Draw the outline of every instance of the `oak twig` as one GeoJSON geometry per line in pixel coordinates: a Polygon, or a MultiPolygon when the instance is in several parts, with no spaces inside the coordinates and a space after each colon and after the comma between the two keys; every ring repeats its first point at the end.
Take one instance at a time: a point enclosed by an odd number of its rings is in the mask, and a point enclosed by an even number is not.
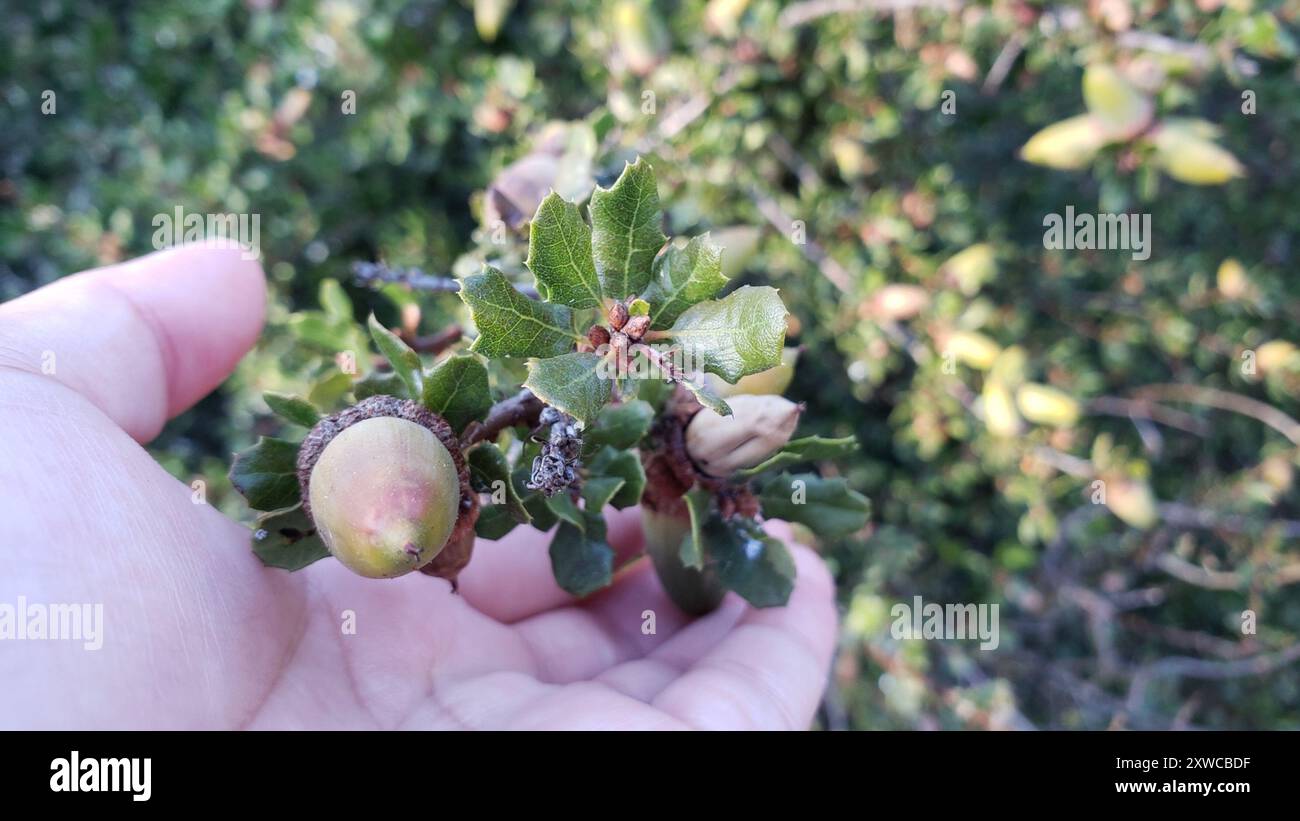
{"type": "Polygon", "coordinates": [[[512,397],[497,403],[490,409],[484,421],[474,422],[467,426],[461,437],[462,449],[482,441],[490,441],[507,428],[522,425],[535,428],[544,405],[529,389],[522,389],[512,397]]]}
{"type": "Polygon", "coordinates": [[[1300,446],[1300,423],[1271,405],[1255,399],[1225,390],[1195,385],[1170,383],[1148,385],[1133,391],[1135,398],[1151,400],[1181,401],[1233,412],[1254,418],[1284,435],[1294,444],[1300,446]]]}
{"type": "Polygon", "coordinates": [[[442,293],[451,293],[459,291],[460,285],[456,278],[431,275],[418,268],[395,268],[381,262],[370,262],[358,261],[353,264],[353,273],[356,284],[372,288],[385,284],[398,284],[415,291],[442,293]]]}
{"type": "MultiPolygon", "coordinates": [[[[433,293],[456,293],[460,291],[460,281],[456,278],[429,274],[416,267],[404,268],[391,267],[381,262],[360,262],[353,263],[353,272],[356,284],[372,288],[386,284],[397,284],[414,291],[433,293]]],[[[532,299],[540,299],[539,295],[534,287],[512,283],[519,292],[532,299]]]]}

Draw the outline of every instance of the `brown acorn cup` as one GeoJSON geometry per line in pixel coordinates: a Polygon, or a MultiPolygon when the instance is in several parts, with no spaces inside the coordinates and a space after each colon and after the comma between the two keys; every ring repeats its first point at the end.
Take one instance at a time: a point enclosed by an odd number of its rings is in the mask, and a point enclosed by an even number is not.
{"type": "Polygon", "coordinates": [[[304,511],[310,516],[310,479],[312,470],[325,447],[341,432],[361,421],[381,417],[392,417],[416,423],[433,433],[449,453],[455,466],[460,488],[459,513],[452,531],[445,545],[431,561],[419,568],[421,572],[449,580],[455,591],[457,575],[470,561],[475,535],[474,528],[480,512],[478,497],[470,485],[469,472],[458,439],[449,424],[439,415],[412,401],[385,395],[376,395],[365,399],[342,411],[320,419],[303,441],[298,454],[297,471],[304,511]]]}

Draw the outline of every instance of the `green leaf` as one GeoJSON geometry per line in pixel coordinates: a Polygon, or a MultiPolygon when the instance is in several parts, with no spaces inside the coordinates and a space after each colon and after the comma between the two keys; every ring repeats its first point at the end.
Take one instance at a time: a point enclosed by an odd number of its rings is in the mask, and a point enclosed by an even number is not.
{"type": "Polygon", "coordinates": [[[687,388],[703,406],[722,416],[731,416],[733,412],[728,403],[720,397],[702,380],[698,381],[688,379],[680,383],[687,388]]]}
{"type": "Polygon", "coordinates": [[[776,289],[769,286],[744,286],[720,300],[700,303],[689,308],[678,317],[668,333],[703,370],[714,373],[733,384],[744,376],[763,371],[780,364],[786,330],[786,309],[776,289]]]}
{"type": "Polygon", "coordinates": [[[579,309],[601,306],[601,289],[592,254],[591,230],[584,221],[577,205],[568,202],[552,191],[540,204],[530,225],[528,258],[525,263],[535,276],[538,292],[546,301],[560,303],[579,309]]]}
{"type": "Polygon", "coordinates": [[[531,516],[533,527],[540,531],[548,531],[557,524],[558,519],[547,503],[549,499],[539,492],[533,491],[521,497],[525,508],[531,516]]]}
{"type": "Polygon", "coordinates": [[[618,121],[615,115],[607,109],[603,108],[598,108],[590,116],[595,139],[597,143],[602,142],[611,129],[616,125],[618,121]]]}
{"type": "Polygon", "coordinates": [[[354,388],[353,376],[343,371],[334,371],[326,377],[316,382],[310,390],[307,398],[309,402],[318,407],[331,407],[354,388]]]}
{"type": "Polygon", "coordinates": [[[549,552],[554,576],[560,587],[573,596],[583,597],[612,583],[614,551],[606,542],[606,531],[603,519],[598,515],[584,517],[586,521],[585,531],[568,522],[562,522],[551,542],[549,552]]]}
{"type": "Polygon", "coordinates": [[[319,302],[325,314],[336,320],[346,320],[350,323],[353,319],[353,306],[351,300],[339,282],[333,279],[323,279],[320,284],[318,292],[319,302]]]}
{"type": "Polygon", "coordinates": [[[546,505],[557,518],[562,521],[585,531],[586,527],[586,521],[582,511],[567,491],[546,498],[546,505]]]}
{"type": "Polygon", "coordinates": [[[292,315],[289,320],[289,327],[293,336],[297,339],[326,351],[334,352],[350,349],[356,336],[358,329],[350,314],[346,319],[329,317],[320,311],[308,311],[292,315]]]}
{"type": "Polygon", "coordinates": [[[704,524],[703,533],[707,554],[722,584],[738,594],[755,607],[772,607],[785,605],[792,591],[795,577],[795,565],[786,547],[778,540],[767,535],[752,520],[734,519],[724,521],[714,515],[704,524]]]}
{"type": "Polygon", "coordinates": [[[702,529],[709,516],[712,494],[703,488],[695,487],[684,496],[690,520],[690,530],[684,537],[679,550],[679,558],[686,567],[701,570],[704,565],[704,541],[702,529]]]}
{"type": "Polygon", "coordinates": [[[330,555],[329,551],[317,533],[312,523],[299,504],[265,513],[257,518],[252,537],[252,550],[265,566],[296,571],[330,555]]]}
{"type": "Polygon", "coordinates": [[[823,478],[813,474],[792,474],[785,472],[764,486],[760,496],[764,516],[804,524],[820,537],[834,537],[856,532],[867,524],[871,507],[868,499],[850,488],[843,478],[823,478]]]}
{"type": "Polygon", "coordinates": [[[531,517],[522,502],[512,480],[508,461],[504,453],[492,442],[482,442],[468,452],[467,460],[471,475],[471,481],[476,491],[492,494],[493,502],[491,506],[505,509],[515,521],[521,524],[531,523],[531,517]]]}
{"type": "Polygon", "coordinates": [[[492,406],[492,398],[490,393],[487,368],[480,358],[469,353],[450,357],[437,365],[424,377],[422,405],[444,417],[457,433],[461,432],[469,422],[481,419],[492,406]]]}
{"type": "Polygon", "coordinates": [[[1259,11],[1243,18],[1237,26],[1237,31],[1243,48],[1255,55],[1267,59],[1290,58],[1296,56],[1297,48],[1295,40],[1274,14],[1266,11],[1259,11]]]}
{"type": "Polygon", "coordinates": [[[637,400],[606,405],[598,414],[593,424],[583,430],[584,452],[588,455],[593,454],[606,445],[621,449],[633,447],[648,433],[654,417],[654,409],[648,402],[637,400]]]}
{"type": "MultiPolygon", "coordinates": [[[[634,387],[637,400],[646,402],[655,410],[661,409],[673,391],[675,383],[664,379],[638,379],[631,381],[634,387]]],[[[642,368],[643,354],[638,353],[635,361],[634,368],[642,368]]]]}
{"type": "Polygon", "coordinates": [[[475,529],[476,536],[483,539],[495,541],[500,539],[512,531],[520,523],[502,506],[488,506],[481,509],[479,517],[476,522],[475,529]]]}
{"type": "Polygon", "coordinates": [[[482,272],[463,279],[460,295],[469,308],[479,333],[470,349],[489,357],[554,357],[569,351],[579,338],[571,329],[571,310],[567,307],[530,299],[517,291],[501,272],[487,265],[482,272]]]}
{"type": "Polygon", "coordinates": [[[275,414],[288,421],[304,427],[311,428],[319,421],[321,414],[311,403],[301,397],[272,391],[263,392],[263,399],[275,414]]]}
{"type": "Polygon", "coordinates": [[[608,475],[604,476],[592,476],[585,481],[582,488],[582,496],[586,512],[595,514],[599,514],[616,496],[624,485],[625,481],[622,477],[608,475]]]}
{"type": "Polygon", "coordinates": [[[249,506],[256,510],[273,511],[290,507],[300,501],[300,491],[296,466],[299,444],[268,437],[261,437],[256,445],[235,455],[229,474],[230,482],[247,499],[249,506]]]}
{"type": "Polygon", "coordinates": [[[721,248],[714,244],[707,233],[692,239],[683,246],[671,242],[666,250],[654,260],[652,280],[644,295],[651,305],[651,327],[657,329],[668,328],[689,307],[714,296],[727,282],[721,271],[721,248]]]}
{"type": "Polygon", "coordinates": [[[791,465],[807,462],[838,458],[855,452],[858,447],[856,437],[850,436],[836,439],[813,436],[790,441],[782,449],[754,467],[734,472],[733,476],[737,478],[747,478],[766,471],[784,468],[791,465]]]}
{"type": "Polygon", "coordinates": [[[397,374],[391,371],[376,371],[371,372],[361,379],[352,384],[352,391],[357,401],[376,395],[386,395],[406,399],[410,398],[406,384],[402,380],[397,374]]]}
{"type": "Polygon", "coordinates": [[[422,392],[422,367],[419,355],[395,334],[381,324],[373,314],[369,317],[368,325],[371,336],[379,350],[389,362],[393,370],[402,379],[411,397],[420,396],[422,392]]]}
{"type": "Polygon", "coordinates": [[[550,358],[529,360],[529,375],[523,384],[545,403],[573,416],[585,425],[592,423],[610,398],[612,381],[604,371],[602,357],[594,353],[571,353],[550,358]]]}
{"type": "Polygon", "coordinates": [[[625,509],[638,503],[646,483],[646,477],[640,457],[635,451],[617,449],[606,445],[589,464],[590,475],[594,477],[613,477],[622,481],[616,493],[607,501],[617,509],[625,509]]]}
{"type": "Polygon", "coordinates": [[[639,159],[628,165],[610,189],[596,188],[590,200],[594,262],[602,283],[602,291],[606,296],[620,298],[639,293],[648,284],[653,260],[667,239],[661,230],[662,216],[654,173],[648,162],[639,159]]]}
{"type": "Polygon", "coordinates": [[[646,299],[638,298],[631,301],[628,305],[629,317],[642,316],[648,316],[650,313],[650,304],[646,299]]]}

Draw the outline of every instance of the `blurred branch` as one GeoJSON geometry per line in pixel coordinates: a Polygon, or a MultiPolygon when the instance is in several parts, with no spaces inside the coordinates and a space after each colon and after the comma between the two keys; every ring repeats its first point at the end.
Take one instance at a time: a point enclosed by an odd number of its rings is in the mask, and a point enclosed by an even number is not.
{"type": "MultiPolygon", "coordinates": [[[[460,289],[460,281],[453,277],[446,277],[429,274],[418,268],[395,268],[381,262],[368,262],[358,261],[353,264],[353,273],[356,284],[365,287],[374,288],[387,284],[397,284],[413,291],[433,293],[458,293],[460,289]]],[[[534,287],[512,283],[519,292],[532,299],[540,299],[539,295],[534,287]]]]}
{"type": "MultiPolygon", "coordinates": [[[[841,292],[848,293],[852,290],[851,277],[846,269],[831,257],[827,253],[815,240],[808,238],[804,244],[805,255],[815,263],[822,274],[841,292]]],[[[758,209],[771,225],[789,238],[794,221],[773,198],[761,191],[756,187],[752,187],[751,192],[758,209]]]]}
{"type": "Polygon", "coordinates": [[[439,332],[406,340],[411,348],[418,353],[438,354],[460,341],[463,335],[463,329],[458,325],[453,324],[439,332]]]}
{"type": "Polygon", "coordinates": [[[1089,460],[1071,455],[1047,446],[1041,446],[1034,449],[1033,455],[1040,460],[1064,473],[1079,478],[1090,479],[1096,476],[1096,470],[1089,460]]]}
{"type": "Polygon", "coordinates": [[[777,158],[799,179],[801,188],[809,192],[817,190],[821,184],[821,178],[816,170],[781,134],[774,132],[768,136],[767,144],[777,158]]]}
{"type": "Polygon", "coordinates": [[[1086,407],[1087,412],[1096,414],[1117,416],[1129,418],[1135,417],[1147,419],[1200,436],[1207,436],[1211,431],[1211,426],[1205,421],[1185,412],[1172,409],[1148,401],[1118,397],[1103,396],[1091,400],[1086,407]]]}
{"type": "Polygon", "coordinates": [[[1254,418],[1283,434],[1293,443],[1300,446],[1300,423],[1271,405],[1242,395],[1219,389],[1186,384],[1155,384],[1138,388],[1133,392],[1135,397],[1142,399],[1181,401],[1229,411],[1254,418]]]}
{"type": "Polygon", "coordinates": [[[416,291],[435,292],[458,292],[460,285],[456,279],[428,274],[417,268],[393,268],[383,263],[358,261],[353,264],[353,275],[357,284],[364,287],[374,288],[384,284],[398,284],[416,291]]]}
{"type": "Polygon", "coordinates": [[[1248,656],[1257,651],[1252,642],[1236,642],[1201,632],[1154,623],[1137,614],[1127,613],[1119,618],[1126,628],[1138,633],[1147,634],[1168,644],[1205,655],[1210,655],[1229,660],[1237,660],[1248,656]]]}
{"type": "MultiPolygon", "coordinates": [[[[451,347],[460,341],[463,335],[463,329],[458,325],[452,325],[436,333],[424,336],[412,337],[404,333],[399,335],[415,352],[436,355],[451,347]]],[[[375,354],[372,359],[375,368],[381,371],[391,370],[391,365],[388,359],[380,354],[375,354]]]]}
{"type": "Polygon", "coordinates": [[[1060,588],[1061,594],[1084,612],[1088,626],[1088,632],[1096,653],[1099,667],[1098,674],[1103,680],[1115,677],[1121,670],[1121,663],[1115,644],[1113,625],[1115,621],[1116,608],[1106,597],[1090,589],[1078,585],[1068,584],[1060,588]]]}
{"type": "MultiPolygon", "coordinates": [[[[1148,51],[1156,53],[1181,57],[1191,60],[1198,70],[1205,70],[1213,64],[1215,55],[1211,48],[1205,44],[1179,41],[1161,34],[1134,30],[1120,32],[1116,38],[1116,43],[1121,47],[1148,51]]],[[[1257,75],[1259,70],[1258,64],[1251,60],[1233,54],[1230,61],[1237,72],[1248,77],[1257,75]]]]}
{"type": "Polygon", "coordinates": [[[1022,31],[1015,31],[1011,35],[994,61],[981,87],[981,92],[986,95],[993,94],[999,89],[1022,52],[1026,42],[1026,37],[1022,31]]]}
{"type": "Polygon", "coordinates": [[[1186,583],[1206,589],[1217,590],[1238,590],[1242,585],[1242,579],[1237,573],[1214,571],[1188,562],[1171,553],[1164,553],[1155,559],[1155,565],[1168,574],[1186,583]]]}
{"type": "Polygon", "coordinates": [[[1285,565],[1272,573],[1246,573],[1238,571],[1221,571],[1213,570],[1186,561],[1171,553],[1164,553],[1157,557],[1154,562],[1157,567],[1171,576],[1189,584],[1206,589],[1224,591],[1238,591],[1260,584],[1281,587],[1300,582],[1300,564],[1285,565]]]}
{"type": "Polygon", "coordinates": [[[1145,674],[1150,679],[1171,676],[1177,676],[1207,679],[1227,679],[1268,674],[1300,660],[1300,642],[1277,652],[1261,654],[1249,658],[1226,661],[1218,661],[1187,657],[1169,657],[1152,662],[1139,671],[1139,675],[1145,674]]]}
{"type": "Polygon", "coordinates": [[[778,24],[784,28],[794,28],[827,16],[844,13],[891,13],[915,9],[934,9],[954,11],[959,10],[962,4],[959,0],[810,0],[790,5],[784,9],[778,19],[778,24]]]}
{"type": "Polygon", "coordinates": [[[1268,528],[1280,528],[1282,535],[1287,538],[1300,538],[1300,521],[1282,519],[1261,521],[1240,515],[1225,514],[1177,503],[1161,503],[1158,507],[1160,518],[1168,524],[1179,527],[1212,530],[1219,530],[1239,534],[1255,533],[1268,528]]]}
{"type": "MultiPolygon", "coordinates": [[[[1161,520],[1171,526],[1196,529],[1217,530],[1241,534],[1256,533],[1267,528],[1279,528],[1285,538],[1300,538],[1300,521],[1284,519],[1262,521],[1241,515],[1220,513],[1174,502],[1159,504],[1157,510],[1161,520]]],[[[1045,446],[1038,446],[1032,452],[1035,457],[1066,474],[1084,479],[1096,477],[1097,472],[1091,461],[1045,446]]]]}
{"type": "Polygon", "coordinates": [[[1138,712],[1143,706],[1147,689],[1152,682],[1161,678],[1180,677],[1217,680],[1268,675],[1300,660],[1300,642],[1277,652],[1262,654],[1250,658],[1227,661],[1208,660],[1190,657],[1168,657],[1144,665],[1137,670],[1132,679],[1124,708],[1130,714],[1138,712]]]}
{"type": "MultiPolygon", "coordinates": [[[[652,153],[685,129],[708,110],[716,100],[730,92],[739,81],[739,72],[734,66],[727,69],[717,80],[711,89],[698,92],[683,102],[666,111],[655,131],[642,138],[635,146],[636,153],[645,154],[652,153]]],[[[611,134],[606,140],[603,149],[608,150],[613,144],[610,138],[618,135],[611,134]]]]}

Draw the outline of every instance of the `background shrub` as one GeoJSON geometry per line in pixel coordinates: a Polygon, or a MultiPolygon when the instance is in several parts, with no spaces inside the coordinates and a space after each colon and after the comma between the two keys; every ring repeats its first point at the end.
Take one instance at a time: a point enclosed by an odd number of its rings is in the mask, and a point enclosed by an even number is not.
{"type": "Polygon", "coordinates": [[[487,259],[522,279],[525,237],[484,191],[537,148],[559,146],[552,184],[577,196],[639,152],[656,164],[671,235],[711,230],[725,242],[732,277],[779,286],[797,318],[802,355],[791,395],[809,405],[810,432],[859,435],[865,450],[844,475],[874,502],[875,522],[853,538],[820,545],[837,574],[844,614],[842,646],[820,721],[825,727],[1293,727],[1300,723],[1298,648],[1300,401],[1300,302],[1294,274],[1300,225],[1295,2],[898,3],[899,11],[866,11],[867,4],[748,2],[267,2],[79,3],[46,0],[7,10],[0,62],[0,298],[11,298],[61,275],[149,252],[156,213],[257,213],[273,300],[265,339],[225,387],[169,426],[152,450],[177,477],[206,480],[213,503],[246,517],[224,478],[229,453],[276,429],[259,397],[263,390],[320,390],[336,349],[321,288],[395,324],[402,303],[419,302],[426,332],[462,318],[456,297],[364,288],[350,274],[358,259],[461,275],[487,259]],[[1113,143],[1072,171],[1029,164],[1017,152],[1040,129],[1085,111],[1081,81],[1088,66],[1112,66],[1152,100],[1157,121],[1194,116],[1219,126],[1216,142],[1240,161],[1243,175],[1220,186],[1174,180],[1142,139],[1113,143]],[[902,642],[890,637],[890,606],[918,595],[927,601],[999,603],[1002,644],[988,653],[967,642],[902,642]],[[1150,214],[1152,254],[1044,249],[1043,218],[1065,210],[1150,214]],[[1014,436],[989,431],[990,381],[1047,383],[1079,403],[1081,418],[1060,428],[1026,422],[1014,436]],[[1019,360],[989,372],[954,354],[954,332],[975,332],[1019,360]]]}

